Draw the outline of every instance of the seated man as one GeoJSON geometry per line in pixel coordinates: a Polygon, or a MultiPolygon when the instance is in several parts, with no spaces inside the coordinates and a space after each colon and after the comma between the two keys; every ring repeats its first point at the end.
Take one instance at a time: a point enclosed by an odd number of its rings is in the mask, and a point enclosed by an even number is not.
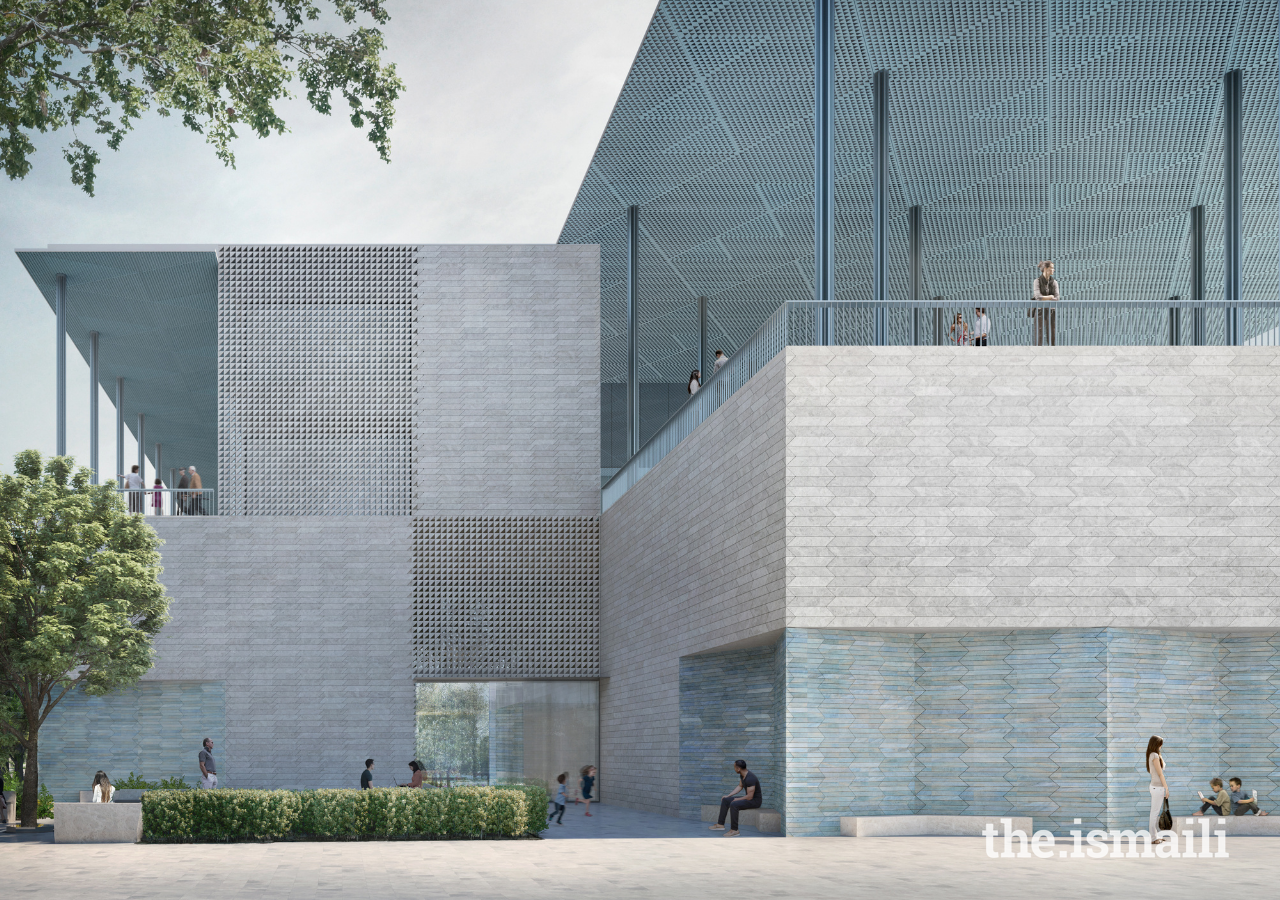
{"type": "Polygon", "coordinates": [[[1223,816],[1231,816],[1231,797],[1223,787],[1223,782],[1221,778],[1216,777],[1210,780],[1210,786],[1215,795],[1211,798],[1206,798],[1203,793],[1199,794],[1200,798],[1204,801],[1198,811],[1193,814],[1196,816],[1203,816],[1208,810],[1213,809],[1216,815],[1223,816]]]}
{"type": "Polygon", "coordinates": [[[762,793],[759,780],[754,774],[748,771],[745,761],[739,758],[734,764],[734,769],[740,780],[740,787],[732,793],[722,798],[718,824],[711,826],[711,830],[724,830],[726,814],[731,814],[730,830],[726,831],[725,836],[738,836],[739,810],[760,808],[762,804],[762,793]],[[740,792],[746,795],[741,799],[734,799],[740,792]]]}
{"type": "Polygon", "coordinates": [[[1228,780],[1230,788],[1229,793],[1234,815],[1240,816],[1247,815],[1267,815],[1266,811],[1261,811],[1256,799],[1250,794],[1243,790],[1241,778],[1233,777],[1228,780]]]}

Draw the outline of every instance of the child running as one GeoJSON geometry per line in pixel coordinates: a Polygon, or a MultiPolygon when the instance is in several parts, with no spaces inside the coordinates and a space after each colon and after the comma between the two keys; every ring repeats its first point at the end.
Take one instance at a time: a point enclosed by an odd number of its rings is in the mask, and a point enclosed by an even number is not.
{"type": "Polygon", "coordinates": [[[581,799],[586,805],[585,816],[591,817],[590,808],[590,804],[592,800],[592,791],[596,777],[596,768],[591,765],[586,765],[581,771],[581,799]]]}
{"type": "Polygon", "coordinates": [[[566,792],[566,788],[567,772],[557,776],[557,786],[552,801],[554,808],[548,821],[556,820],[556,824],[563,825],[563,817],[567,803],[566,792]]]}

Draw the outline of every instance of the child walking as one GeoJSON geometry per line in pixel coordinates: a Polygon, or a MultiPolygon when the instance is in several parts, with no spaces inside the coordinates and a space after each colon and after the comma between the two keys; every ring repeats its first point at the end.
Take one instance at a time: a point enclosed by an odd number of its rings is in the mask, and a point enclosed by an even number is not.
{"type": "Polygon", "coordinates": [[[563,817],[567,803],[566,792],[566,788],[567,772],[557,776],[557,786],[552,801],[554,808],[548,820],[556,820],[556,824],[563,825],[563,817]]]}

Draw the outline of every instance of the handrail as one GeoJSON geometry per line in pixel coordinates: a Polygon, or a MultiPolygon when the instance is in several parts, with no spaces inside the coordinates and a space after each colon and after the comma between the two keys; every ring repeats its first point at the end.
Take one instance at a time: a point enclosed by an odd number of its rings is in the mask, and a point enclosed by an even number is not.
{"type": "Polygon", "coordinates": [[[782,304],[743,345],[601,488],[601,511],[607,510],[712,413],[787,346],[813,344],[811,308],[828,307],[845,314],[835,316],[836,345],[863,346],[874,344],[873,310],[881,309],[886,320],[880,332],[889,346],[956,345],[950,326],[958,312],[969,327],[975,307],[983,308],[989,320],[989,346],[1035,346],[1052,342],[1055,346],[1280,345],[1280,304],[1273,300],[1247,301],[1229,305],[1223,301],[1187,302],[1174,297],[1164,301],[1065,301],[1043,304],[1030,299],[1023,301],[960,302],[940,300],[872,302],[868,301],[794,301],[782,304]],[[790,324],[796,317],[805,321],[794,326],[790,324]],[[929,316],[913,316],[915,309],[929,316]]]}
{"type": "Polygon", "coordinates": [[[117,485],[117,492],[126,495],[129,511],[145,515],[185,516],[200,515],[218,515],[216,490],[211,488],[175,488],[148,486],[133,488],[117,485]]]}

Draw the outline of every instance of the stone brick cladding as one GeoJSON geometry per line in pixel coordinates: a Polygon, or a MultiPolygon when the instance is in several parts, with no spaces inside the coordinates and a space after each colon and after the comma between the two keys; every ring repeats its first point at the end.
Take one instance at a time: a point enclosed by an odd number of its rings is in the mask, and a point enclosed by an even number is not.
{"type": "Polygon", "coordinates": [[[416,276],[415,248],[408,246],[326,246],[224,246],[219,250],[219,502],[223,515],[409,515],[411,505],[408,484],[412,435],[416,276]]]}
{"type": "Polygon", "coordinates": [[[593,678],[599,676],[599,519],[595,517],[476,517],[415,518],[413,525],[413,630],[415,675],[424,678],[484,677],[489,678],[593,678]]]}
{"type": "Polygon", "coordinates": [[[771,646],[689,656],[680,659],[680,751],[680,817],[700,820],[702,805],[717,805],[722,797],[738,788],[739,783],[732,767],[734,759],[743,758],[761,781],[761,792],[766,808],[781,809],[784,795],[782,768],[783,741],[782,722],[776,715],[777,701],[785,686],[777,680],[776,647],[771,646]]]}
{"type": "Polygon", "coordinates": [[[784,405],[783,357],[777,357],[601,516],[601,782],[612,802],[675,815],[679,813],[680,657],[741,642],[772,644],[783,625],[784,405]]]}
{"type": "Polygon", "coordinates": [[[415,675],[420,678],[593,678],[599,675],[599,249],[595,246],[550,245],[504,246],[419,246],[418,348],[414,358],[413,572],[415,675]]]}
{"type": "MultiPolygon", "coordinates": [[[[230,786],[255,788],[356,787],[365,757],[378,760],[377,784],[386,785],[405,772],[414,750],[414,700],[411,622],[411,519],[406,516],[325,517],[211,516],[151,520],[165,543],[161,550],[172,621],[157,636],[157,664],[143,682],[201,681],[225,683],[225,745],[221,744],[230,786]]],[[[194,767],[197,744],[186,761],[194,767]]]]}
{"type": "Polygon", "coordinates": [[[1109,628],[933,632],[920,633],[787,628],[781,653],[786,659],[786,832],[790,835],[838,835],[840,816],[918,813],[1031,815],[1037,826],[1063,833],[1080,817],[1085,827],[1144,828],[1149,806],[1143,753],[1150,734],[1163,735],[1175,814],[1190,814],[1195,794],[1213,776],[1238,776],[1262,797],[1274,797],[1280,787],[1280,674],[1280,634],[1179,632],[1109,628]]]}
{"type": "Polygon", "coordinates": [[[416,252],[421,289],[418,304],[419,342],[414,365],[413,515],[594,516],[599,514],[600,387],[599,382],[599,247],[566,245],[476,246],[422,246],[416,252]]]}
{"type": "Polygon", "coordinates": [[[80,790],[90,790],[94,774],[101,768],[116,783],[132,772],[150,782],[179,776],[193,786],[200,780],[197,757],[205,736],[214,740],[220,777],[235,780],[234,770],[224,763],[220,750],[224,745],[226,726],[224,682],[217,681],[144,681],[132,687],[97,697],[78,691],[69,694],[54,709],[40,730],[39,771],[41,782],[47,785],[56,802],[78,802],[80,790]]]}
{"type": "Polygon", "coordinates": [[[1272,347],[1121,347],[993,348],[793,347],[787,350],[786,540],[787,624],[794,627],[887,628],[1073,627],[1274,628],[1280,625],[1280,551],[1275,527],[1280,506],[1280,349],[1272,347]]]}

